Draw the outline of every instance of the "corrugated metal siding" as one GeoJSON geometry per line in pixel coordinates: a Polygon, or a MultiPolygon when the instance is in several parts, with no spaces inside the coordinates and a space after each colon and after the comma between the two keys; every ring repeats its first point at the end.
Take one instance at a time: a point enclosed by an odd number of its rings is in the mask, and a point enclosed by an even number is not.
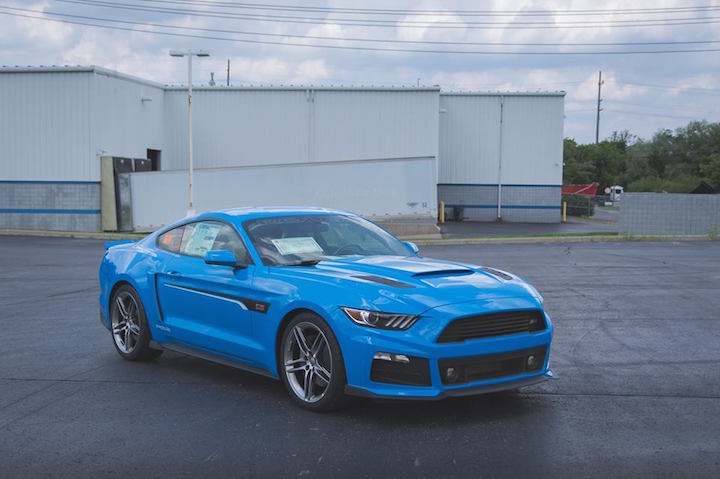
{"type": "Polygon", "coordinates": [[[448,96],[440,95],[440,136],[439,183],[497,183],[500,136],[500,97],[484,96],[448,96]]]}
{"type": "MultiPolygon", "coordinates": [[[[437,156],[438,142],[437,123],[438,91],[338,91],[316,90],[217,90],[193,91],[194,160],[196,168],[207,168],[351,160],[437,156]]],[[[163,169],[183,169],[187,163],[187,94],[181,90],[167,90],[165,99],[166,125],[166,150],[163,169]]]]}
{"type": "Polygon", "coordinates": [[[505,96],[504,101],[502,179],[503,184],[521,184],[562,185],[562,179],[564,104],[564,98],[556,96],[505,96]]]}
{"type": "MultiPolygon", "coordinates": [[[[95,74],[92,80],[92,114],[90,126],[92,134],[92,163],[91,174],[94,179],[100,179],[100,163],[98,152],[102,151],[105,155],[121,157],[145,158],[147,148],[163,150],[164,102],[164,92],[162,88],[102,74],[95,74]]],[[[161,161],[165,159],[164,151],[161,161]]]]}
{"type": "Polygon", "coordinates": [[[66,73],[18,73],[0,74],[0,153],[0,180],[77,180],[86,181],[98,179],[93,172],[89,123],[89,86],[92,73],[86,72],[66,73]]]}
{"type": "Polygon", "coordinates": [[[438,91],[314,91],[314,114],[312,127],[314,142],[312,161],[333,161],[367,159],[423,157],[438,157],[438,91]]]}
{"type": "Polygon", "coordinates": [[[470,184],[498,184],[498,162],[501,154],[500,131],[500,103],[502,98],[503,106],[502,149],[502,184],[557,185],[562,183],[563,106],[564,98],[558,95],[484,95],[441,95],[439,178],[439,183],[470,184]]]}
{"type": "MultiPolygon", "coordinates": [[[[194,162],[195,168],[208,168],[265,164],[299,163],[307,161],[308,127],[307,121],[309,105],[305,91],[263,91],[221,90],[193,91],[193,118],[194,162]]],[[[163,169],[187,169],[187,91],[170,90],[165,92],[166,146],[163,169]]]]}

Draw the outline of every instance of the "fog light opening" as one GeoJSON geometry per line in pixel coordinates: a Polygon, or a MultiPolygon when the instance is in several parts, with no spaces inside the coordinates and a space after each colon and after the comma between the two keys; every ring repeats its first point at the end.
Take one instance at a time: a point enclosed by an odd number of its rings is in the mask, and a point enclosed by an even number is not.
{"type": "Polygon", "coordinates": [[[455,368],[451,367],[448,367],[445,372],[445,376],[448,382],[454,382],[458,379],[458,374],[455,368]]]}
{"type": "Polygon", "coordinates": [[[531,354],[527,358],[526,363],[527,369],[532,370],[534,370],[538,368],[539,364],[538,360],[536,356],[531,354]]]}

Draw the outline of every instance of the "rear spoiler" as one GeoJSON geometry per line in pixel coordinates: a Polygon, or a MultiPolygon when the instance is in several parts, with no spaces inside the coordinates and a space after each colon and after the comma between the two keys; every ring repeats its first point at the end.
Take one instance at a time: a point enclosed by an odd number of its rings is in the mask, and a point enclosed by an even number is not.
{"type": "Polygon", "coordinates": [[[112,247],[127,244],[131,244],[136,242],[138,240],[116,240],[118,241],[114,241],[106,242],[104,245],[105,250],[107,250],[111,248],[112,247]]]}

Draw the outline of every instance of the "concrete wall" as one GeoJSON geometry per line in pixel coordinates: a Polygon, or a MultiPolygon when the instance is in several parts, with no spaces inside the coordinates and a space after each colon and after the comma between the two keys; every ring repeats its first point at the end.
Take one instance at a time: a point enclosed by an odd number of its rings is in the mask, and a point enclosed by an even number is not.
{"type": "Polygon", "coordinates": [[[64,181],[0,181],[0,228],[11,229],[26,229],[76,231],[98,231],[100,227],[100,182],[64,181]]]}
{"type": "MultiPolygon", "coordinates": [[[[195,208],[198,212],[244,206],[317,206],[351,211],[378,220],[395,218],[414,219],[418,222],[436,221],[436,161],[434,157],[399,160],[342,162],[293,165],[208,169],[196,170],[194,174],[195,208]]],[[[133,224],[136,230],[150,230],[184,217],[188,203],[187,172],[183,171],[131,173],[133,224]]]]}
{"type": "Polygon", "coordinates": [[[716,231],[720,226],[720,195],[669,194],[663,193],[624,193],[620,205],[619,233],[623,234],[638,235],[702,235],[709,234],[714,227],[716,231]]]}

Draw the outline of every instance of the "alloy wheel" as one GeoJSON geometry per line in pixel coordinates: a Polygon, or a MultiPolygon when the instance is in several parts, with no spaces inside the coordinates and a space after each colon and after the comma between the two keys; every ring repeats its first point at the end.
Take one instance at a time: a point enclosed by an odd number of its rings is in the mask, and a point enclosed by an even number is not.
{"type": "Polygon", "coordinates": [[[285,374],[291,389],[296,396],[303,401],[310,403],[314,403],[322,399],[328,390],[332,379],[332,355],[327,339],[319,327],[310,322],[301,322],[294,326],[286,337],[283,353],[283,365],[285,374]]]}
{"type": "Polygon", "coordinates": [[[116,296],[112,312],[112,332],[114,340],[119,350],[123,353],[128,354],[132,353],[139,344],[140,326],[140,311],[137,302],[133,295],[126,291],[122,291],[116,296]]]}

